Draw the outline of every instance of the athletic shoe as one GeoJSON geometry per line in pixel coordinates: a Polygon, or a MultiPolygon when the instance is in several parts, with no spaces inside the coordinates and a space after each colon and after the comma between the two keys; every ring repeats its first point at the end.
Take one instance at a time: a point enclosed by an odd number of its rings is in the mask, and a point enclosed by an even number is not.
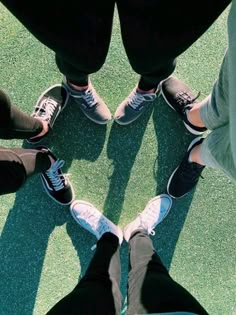
{"type": "Polygon", "coordinates": [[[134,231],[139,230],[145,230],[148,234],[155,235],[155,233],[154,229],[157,225],[161,223],[168,214],[172,206],[172,200],[169,195],[165,194],[160,194],[162,195],[157,196],[150,200],[143,211],[138,216],[135,220],[130,223],[125,227],[123,232],[125,240],[128,242],[130,238],[134,231]]]}
{"type": "Polygon", "coordinates": [[[137,86],[131,93],[118,107],[115,113],[114,118],[117,123],[121,125],[127,125],[131,123],[140,117],[149,107],[149,105],[153,104],[153,103],[157,96],[158,90],[159,92],[158,87],[154,93],[145,93],[145,94],[137,92],[137,86]]]}
{"type": "Polygon", "coordinates": [[[196,96],[194,96],[190,88],[184,83],[174,77],[170,77],[162,82],[161,85],[161,93],[163,97],[166,102],[173,110],[177,112],[182,119],[185,126],[189,132],[195,135],[200,135],[204,133],[208,129],[204,127],[198,127],[191,124],[188,120],[187,115],[187,111],[191,109],[196,101],[200,94],[200,93],[196,96]]]}
{"type": "Polygon", "coordinates": [[[187,151],[181,163],[174,171],[170,177],[167,186],[167,191],[170,196],[174,198],[179,198],[184,196],[189,192],[196,186],[200,176],[205,166],[203,166],[197,163],[193,162],[189,162],[189,157],[191,152],[194,147],[202,143],[204,139],[200,137],[198,137],[193,140],[189,146],[187,151]]]}
{"type": "Polygon", "coordinates": [[[95,235],[98,240],[101,238],[104,233],[111,233],[115,235],[119,238],[119,243],[121,244],[123,240],[123,234],[121,229],[113,223],[107,218],[93,205],[85,201],[81,200],[75,200],[70,207],[71,214],[75,221],[85,229],[91,233],[95,235]]]}
{"type": "MultiPolygon", "coordinates": [[[[55,122],[58,116],[62,110],[66,107],[69,97],[69,93],[68,93],[66,88],[60,84],[57,84],[50,87],[42,93],[42,94],[38,99],[33,113],[32,116],[41,120],[47,121],[49,126],[49,130],[52,129],[55,122]]],[[[28,143],[34,144],[39,142],[49,133],[46,133],[46,134],[40,137],[33,138],[27,139],[28,143]]]]}
{"type": "Polygon", "coordinates": [[[49,149],[44,147],[37,148],[37,149],[41,150],[43,149],[48,151],[48,155],[52,157],[55,161],[49,169],[41,174],[41,178],[43,186],[46,192],[53,200],[62,205],[67,205],[71,204],[74,199],[74,193],[73,188],[67,177],[63,173],[61,169],[63,166],[65,162],[64,160],[58,160],[49,149]]]}
{"type": "Polygon", "coordinates": [[[92,121],[98,124],[107,124],[109,120],[111,120],[112,116],[110,111],[105,103],[97,93],[90,81],[88,87],[86,90],[80,91],[74,89],[66,82],[66,78],[65,77],[63,83],[70,95],[74,100],[86,117],[92,121]]]}

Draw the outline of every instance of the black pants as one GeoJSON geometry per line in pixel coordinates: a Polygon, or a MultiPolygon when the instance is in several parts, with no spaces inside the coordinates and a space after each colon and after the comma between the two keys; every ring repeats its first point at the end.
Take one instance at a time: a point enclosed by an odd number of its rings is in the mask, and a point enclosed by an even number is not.
{"type": "Polygon", "coordinates": [[[98,71],[105,61],[109,46],[111,34],[114,8],[116,2],[120,20],[122,37],[125,49],[132,68],[141,76],[139,84],[139,88],[148,89],[154,87],[163,79],[170,75],[174,70],[176,57],[182,53],[206,31],[231,1],[227,0],[201,0],[190,2],[186,0],[173,1],[169,0],[111,0],[107,1],[93,0],[88,1],[56,0],[27,1],[4,0],[0,1],[22,22],[25,27],[43,43],[56,52],[57,65],[60,71],[73,83],[80,85],[86,85],[88,81],[88,74],[98,71]]]}
{"type": "MultiPolygon", "coordinates": [[[[130,267],[128,283],[128,307],[127,314],[132,315],[137,314],[173,312],[182,311],[195,313],[201,315],[208,314],[191,294],[171,278],[153,247],[150,237],[140,230],[133,234],[129,242],[130,250],[130,267]]],[[[80,281],[73,291],[56,304],[47,314],[50,315],[98,315],[102,314],[107,315],[120,314],[121,308],[121,294],[119,288],[120,278],[121,272],[120,268],[119,247],[118,238],[110,233],[105,233],[98,242],[96,251],[85,275],[80,281]]]]}
{"type": "Polygon", "coordinates": [[[43,130],[43,125],[41,121],[24,113],[11,103],[9,96],[2,90],[0,90],[0,139],[24,139],[36,136],[43,130]]]}
{"type": "Polygon", "coordinates": [[[32,175],[46,171],[51,165],[51,163],[47,153],[39,150],[30,149],[14,148],[8,148],[0,147],[0,195],[16,192],[25,182],[28,177],[32,175]]]}

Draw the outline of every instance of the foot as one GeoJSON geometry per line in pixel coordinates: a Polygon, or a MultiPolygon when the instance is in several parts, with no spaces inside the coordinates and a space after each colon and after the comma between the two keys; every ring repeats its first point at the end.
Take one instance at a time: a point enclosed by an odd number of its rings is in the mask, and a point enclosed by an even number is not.
{"type": "MultiPolygon", "coordinates": [[[[49,129],[50,130],[52,129],[55,122],[58,116],[62,110],[66,107],[69,97],[69,95],[65,87],[60,84],[57,84],[52,86],[42,93],[42,95],[38,98],[32,117],[39,119],[48,123],[49,129]]],[[[39,142],[49,133],[46,133],[41,136],[34,137],[27,140],[29,143],[34,144],[39,142]]]]}
{"type": "Polygon", "coordinates": [[[52,164],[50,168],[46,171],[40,174],[43,186],[46,192],[53,200],[62,205],[67,205],[71,204],[74,199],[74,193],[73,188],[67,177],[63,173],[61,169],[63,166],[65,162],[62,160],[58,160],[48,148],[44,147],[40,147],[37,149],[42,150],[47,150],[48,154],[49,157],[52,162],[52,164]]]}
{"type": "Polygon", "coordinates": [[[166,102],[173,110],[177,112],[182,119],[185,126],[189,132],[195,135],[200,135],[204,133],[208,129],[201,126],[195,126],[188,120],[187,113],[196,103],[196,99],[198,98],[199,94],[196,96],[194,96],[190,88],[185,84],[176,78],[174,77],[170,77],[161,83],[161,93],[163,97],[166,102]]]}
{"type": "Polygon", "coordinates": [[[178,167],[174,171],[170,177],[167,186],[167,191],[170,196],[174,198],[179,198],[184,196],[194,188],[197,184],[203,170],[205,166],[199,164],[194,162],[190,162],[189,159],[191,153],[194,148],[202,143],[204,139],[200,137],[193,139],[182,161],[178,167]]]}
{"type": "Polygon", "coordinates": [[[68,91],[70,95],[74,99],[76,103],[87,118],[88,118],[92,121],[98,124],[107,124],[109,120],[111,120],[112,116],[110,112],[110,111],[105,103],[97,93],[90,81],[88,87],[84,90],[79,90],[75,89],[67,82],[65,78],[62,80],[64,80],[63,84],[66,88],[68,91]]]}
{"type": "Polygon", "coordinates": [[[91,233],[95,235],[98,240],[101,238],[103,234],[108,232],[113,234],[117,236],[121,245],[123,238],[123,234],[121,229],[113,223],[100,212],[96,207],[89,203],[85,201],[81,200],[75,200],[71,205],[70,210],[72,216],[78,224],[91,233]]]}
{"type": "Polygon", "coordinates": [[[136,87],[131,93],[118,107],[115,113],[114,118],[117,123],[121,125],[127,125],[131,123],[140,117],[149,107],[154,101],[156,99],[158,91],[159,91],[157,87],[154,92],[150,93],[140,93],[140,91],[136,87]]]}
{"type": "Polygon", "coordinates": [[[139,229],[144,230],[149,234],[153,235],[155,234],[154,229],[156,226],[162,222],[169,212],[171,208],[172,204],[172,199],[166,194],[162,194],[150,200],[143,211],[139,214],[137,218],[126,226],[123,232],[125,240],[128,242],[130,238],[134,231],[139,230],[139,229]]]}

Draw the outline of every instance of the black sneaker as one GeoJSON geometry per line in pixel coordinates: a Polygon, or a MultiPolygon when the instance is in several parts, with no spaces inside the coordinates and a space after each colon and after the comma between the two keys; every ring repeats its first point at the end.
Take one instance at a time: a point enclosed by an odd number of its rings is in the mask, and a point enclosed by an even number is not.
{"type": "Polygon", "coordinates": [[[203,142],[204,138],[198,137],[193,140],[189,146],[187,151],[181,163],[174,171],[170,177],[167,186],[167,192],[171,197],[175,198],[179,198],[184,196],[193,189],[196,185],[202,172],[205,167],[197,163],[193,162],[189,162],[189,156],[191,151],[195,146],[200,144],[203,142]]]}
{"type": "Polygon", "coordinates": [[[164,99],[169,106],[180,115],[186,128],[188,129],[188,131],[195,135],[201,135],[208,129],[204,127],[198,127],[193,125],[189,122],[187,117],[186,110],[191,109],[196,101],[200,94],[199,92],[197,96],[194,96],[190,88],[185,84],[176,78],[172,76],[165,80],[161,84],[161,93],[164,99]]]}
{"type": "MultiPolygon", "coordinates": [[[[57,84],[50,87],[42,93],[42,95],[38,98],[32,117],[38,118],[42,120],[47,121],[49,125],[49,130],[51,130],[52,129],[57,117],[60,113],[66,106],[69,98],[69,94],[66,88],[60,84],[57,84]]],[[[30,143],[34,144],[39,142],[49,133],[46,133],[46,134],[40,137],[32,138],[26,140],[30,143]]]]}
{"type": "Polygon", "coordinates": [[[40,150],[44,149],[48,151],[48,155],[52,157],[55,162],[48,170],[40,174],[43,185],[43,186],[46,192],[53,200],[62,205],[67,205],[71,204],[74,199],[74,193],[73,188],[67,177],[64,175],[61,169],[63,166],[65,162],[64,160],[58,160],[49,149],[44,147],[39,147],[40,150]]]}

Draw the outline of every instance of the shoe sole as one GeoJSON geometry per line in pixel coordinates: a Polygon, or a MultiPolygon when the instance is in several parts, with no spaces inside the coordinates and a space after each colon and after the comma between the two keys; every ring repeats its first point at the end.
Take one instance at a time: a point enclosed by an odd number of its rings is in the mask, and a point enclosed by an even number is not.
{"type": "Polygon", "coordinates": [[[43,179],[41,177],[41,179],[44,189],[48,196],[58,204],[63,205],[65,206],[70,205],[74,202],[75,196],[73,187],[69,181],[71,189],[72,193],[72,200],[68,203],[62,203],[60,202],[52,196],[50,195],[47,189],[46,184],[45,184],[43,179]]]}
{"type": "MultiPolygon", "coordinates": [[[[195,130],[195,129],[192,128],[182,120],[183,123],[187,130],[192,134],[196,135],[200,135],[204,134],[204,132],[200,132],[195,130]]],[[[160,86],[160,91],[159,95],[161,95],[165,101],[172,110],[176,112],[175,108],[169,103],[164,94],[162,87],[162,83],[160,83],[161,87],[160,86]]]]}
{"type": "MultiPolygon", "coordinates": [[[[64,106],[61,109],[57,114],[56,116],[52,127],[53,127],[55,122],[56,122],[57,118],[62,111],[64,110],[68,103],[70,95],[67,89],[61,84],[56,84],[52,86],[51,86],[43,92],[41,94],[38,98],[38,99],[35,106],[36,107],[40,101],[40,100],[44,95],[45,94],[50,90],[55,87],[59,87],[63,86],[66,90],[67,91],[67,95],[64,106]]],[[[46,134],[42,136],[42,138],[38,141],[31,142],[29,139],[25,139],[28,143],[32,145],[40,143],[44,138],[45,137],[47,136],[50,131],[50,128],[46,134]]]]}
{"type": "MultiPolygon", "coordinates": [[[[187,195],[190,191],[181,196],[177,197],[176,197],[172,195],[171,194],[169,191],[169,187],[172,179],[177,170],[178,170],[179,166],[173,171],[173,172],[170,177],[167,184],[167,192],[169,196],[175,199],[178,199],[183,197],[187,195]]],[[[190,150],[195,143],[199,141],[202,137],[198,137],[194,139],[190,144],[187,150],[187,152],[190,151],[190,150]]]]}

